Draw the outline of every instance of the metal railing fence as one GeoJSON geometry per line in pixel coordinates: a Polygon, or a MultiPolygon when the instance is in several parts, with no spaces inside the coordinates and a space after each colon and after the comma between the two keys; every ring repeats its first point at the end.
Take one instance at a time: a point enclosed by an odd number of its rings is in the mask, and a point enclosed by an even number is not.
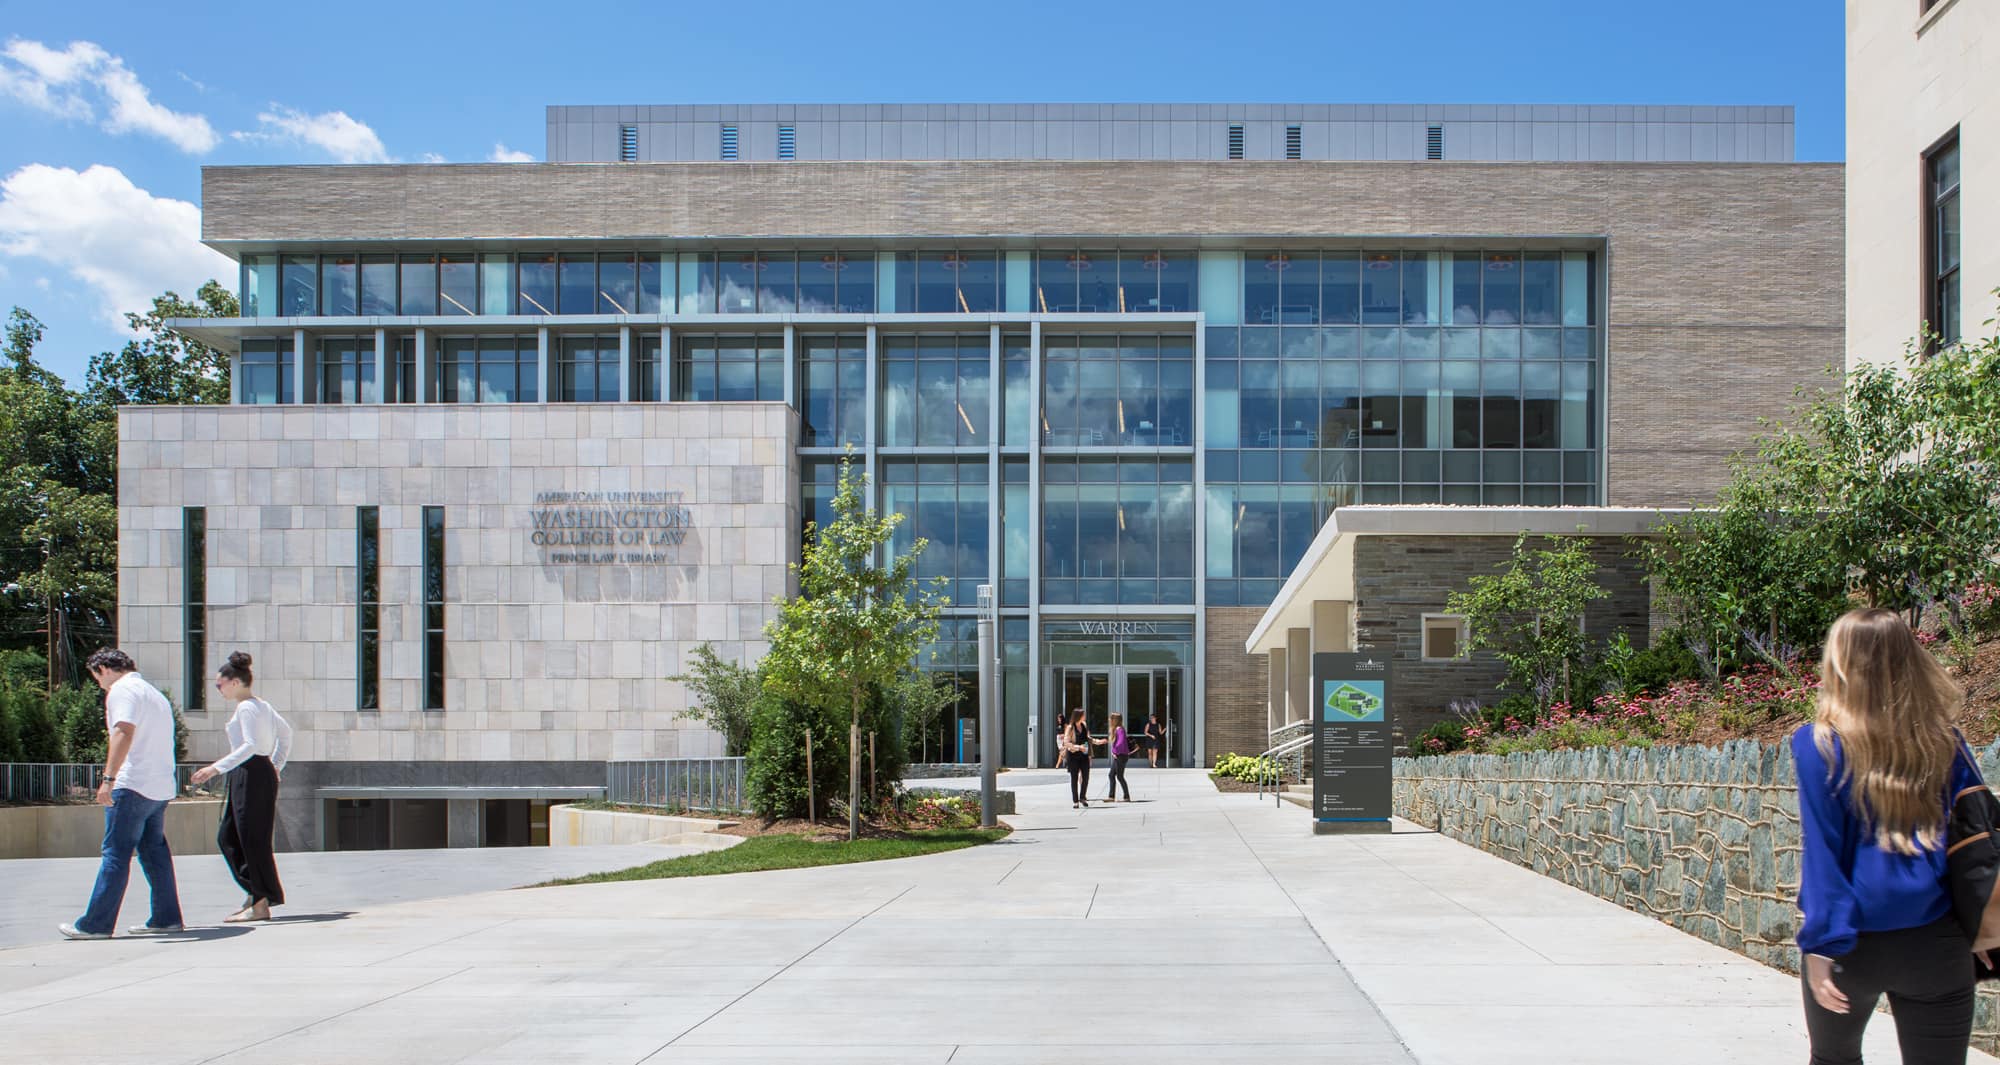
{"type": "Polygon", "coordinates": [[[607,762],[606,800],[613,803],[677,810],[747,813],[747,760],[739,757],[634,760],[607,762]]]}
{"type": "MultiPolygon", "coordinates": [[[[0,803],[25,803],[82,802],[89,801],[102,778],[103,766],[98,763],[0,763],[0,803]]],[[[184,763],[176,766],[177,792],[182,797],[222,798],[223,778],[218,777],[198,787],[191,783],[192,774],[207,763],[184,763]]]]}

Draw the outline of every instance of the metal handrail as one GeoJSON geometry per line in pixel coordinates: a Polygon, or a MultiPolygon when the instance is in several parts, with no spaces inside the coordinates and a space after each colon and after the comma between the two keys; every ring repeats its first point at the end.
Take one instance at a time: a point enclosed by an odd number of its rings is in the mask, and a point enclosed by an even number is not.
{"type": "MultiPolygon", "coordinates": [[[[65,799],[81,801],[90,799],[103,777],[103,763],[0,763],[0,802],[21,803],[53,802],[65,799]]],[[[191,780],[193,773],[208,763],[181,763],[176,765],[177,793],[184,797],[221,797],[220,777],[204,785],[194,785],[191,780]]]]}
{"type": "MultiPolygon", "coordinates": [[[[1258,759],[1269,759],[1273,761],[1272,784],[1275,804],[1282,806],[1282,783],[1280,779],[1283,770],[1276,763],[1276,758],[1304,748],[1310,744],[1313,736],[1309,733],[1280,744],[1259,755],[1258,759]]],[[[1260,773],[1258,783],[1259,802],[1264,789],[1264,775],[1260,773]]]]}
{"type": "Polygon", "coordinates": [[[740,757],[617,760],[607,763],[606,800],[614,803],[670,809],[736,813],[748,812],[747,787],[747,760],[740,757]]]}

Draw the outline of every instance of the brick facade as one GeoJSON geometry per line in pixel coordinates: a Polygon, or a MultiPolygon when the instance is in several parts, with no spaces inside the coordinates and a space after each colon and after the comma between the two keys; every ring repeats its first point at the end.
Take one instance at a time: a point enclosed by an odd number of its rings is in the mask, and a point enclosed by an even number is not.
{"type": "Polygon", "coordinates": [[[1303,161],[1009,161],[210,167],[203,171],[203,238],[208,241],[389,242],[494,240],[777,241],[897,236],[992,238],[1101,235],[1124,241],[1159,233],[1231,248],[1276,233],[1301,244],[1357,235],[1473,236],[1487,243],[1559,238],[1602,242],[1608,272],[1608,506],[1678,506],[1706,500],[1726,479],[1726,457],[1795,405],[1794,390],[1842,361],[1842,168],[1837,164],[1353,162],[1303,161]]]}
{"type": "Polygon", "coordinates": [[[1205,717],[1204,739],[1208,765],[1228,753],[1255,754],[1268,748],[1268,729],[1266,656],[1245,654],[1244,644],[1264,612],[1262,607],[1211,607],[1206,612],[1205,658],[1206,666],[1204,701],[1205,717]]]}

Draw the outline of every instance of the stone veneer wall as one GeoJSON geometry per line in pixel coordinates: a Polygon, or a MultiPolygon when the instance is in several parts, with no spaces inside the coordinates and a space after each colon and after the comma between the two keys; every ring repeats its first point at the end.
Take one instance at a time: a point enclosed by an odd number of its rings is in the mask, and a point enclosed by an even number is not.
{"type": "MultiPolygon", "coordinates": [[[[315,784],[504,785],[600,783],[607,759],[720,755],[720,736],[678,716],[687,700],[676,675],[693,645],[710,640],[727,660],[759,655],[773,598],[788,592],[798,543],[797,414],[783,404],[703,404],[328,405],[123,408],[120,412],[120,634],[143,671],[184,706],[188,687],[212,680],[182,676],[183,506],[207,508],[207,671],[241,648],[255,655],[258,692],[282,712],[295,729],[284,832],[295,847],[311,838],[310,788],[315,784]],[[539,492],[678,492],[693,521],[683,544],[671,551],[665,564],[562,564],[530,541],[539,492]],[[421,511],[428,504],[446,508],[446,709],[426,712],[422,702],[421,511]],[[356,507],[379,506],[381,603],[380,710],[357,710],[356,507]]],[[[187,714],[191,757],[205,761],[224,753],[227,712],[210,692],[210,710],[187,714]]]]}
{"type": "MultiPolygon", "coordinates": [[[[1425,662],[1421,652],[1421,621],[1424,613],[1444,613],[1448,595],[1469,590],[1471,576],[1497,574],[1512,557],[1515,536],[1358,536],[1354,561],[1356,646],[1360,650],[1390,649],[1395,666],[1394,723],[1405,740],[1445,717],[1452,700],[1472,698],[1488,704],[1498,700],[1505,667],[1489,653],[1481,652],[1459,661],[1425,662]]],[[[1623,630],[1639,648],[1648,645],[1650,599],[1639,561],[1631,556],[1632,546],[1623,538],[1592,538],[1589,550],[1600,568],[1597,579],[1609,594],[1585,611],[1585,631],[1601,638],[1623,630]]],[[[1547,546],[1533,539],[1529,547],[1547,546]]]]}
{"type": "MultiPolygon", "coordinates": [[[[1800,836],[1794,768],[1788,749],[1739,740],[1717,748],[1598,749],[1495,756],[1465,754],[1399,759],[1395,763],[1394,812],[1406,819],[1785,971],[1795,972],[1800,836]]],[[[2000,1049],[2000,988],[1985,984],[1980,993],[1974,1041],[1988,1049],[2000,1049]]],[[[1977,753],[1988,780],[2000,773],[2000,742],[1977,753]]]]}

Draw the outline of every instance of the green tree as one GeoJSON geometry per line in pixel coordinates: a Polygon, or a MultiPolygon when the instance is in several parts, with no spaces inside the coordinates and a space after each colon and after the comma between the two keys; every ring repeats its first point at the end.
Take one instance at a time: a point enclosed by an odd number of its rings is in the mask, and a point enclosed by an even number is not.
{"type": "Polygon", "coordinates": [[[1765,466],[1741,463],[1714,507],[1657,523],[1654,537],[1641,544],[1650,586],[1711,681],[1758,658],[1788,671],[1791,660],[1817,647],[1830,623],[1846,607],[1846,566],[1829,545],[1823,527],[1826,519],[1817,497],[1802,493],[1765,466]]]}
{"type": "Polygon", "coordinates": [[[9,318],[0,360],[0,584],[16,589],[0,602],[7,613],[0,634],[17,648],[44,641],[50,627],[63,639],[53,641],[58,677],[74,677],[75,652],[87,642],[101,642],[114,623],[116,582],[115,419],[108,410],[71,391],[36,359],[36,349],[45,334],[35,317],[16,307],[9,318]]]}
{"type": "Polygon", "coordinates": [[[1930,605],[1943,605],[1951,623],[1963,627],[1957,598],[1972,582],[2000,580],[2000,339],[1990,339],[1895,363],[1862,364],[1847,375],[1841,395],[1809,406],[1799,429],[1777,431],[1763,443],[1761,458],[1799,496],[1825,508],[1817,534],[1835,558],[1852,570],[1857,587],[1873,604],[1908,611],[1914,623],[1930,605]]]}
{"type": "Polygon", "coordinates": [[[1608,595],[1596,582],[1597,565],[1582,537],[1550,537],[1550,547],[1530,550],[1527,534],[1518,537],[1511,559],[1498,574],[1470,577],[1470,590],[1449,595],[1446,610],[1465,616],[1470,649],[1491,651],[1507,667],[1507,687],[1530,696],[1545,707],[1559,691],[1564,701],[1572,701],[1572,681],[1586,673],[1590,643],[1582,627],[1587,604],[1608,595]]]}
{"type": "Polygon", "coordinates": [[[167,330],[166,320],[180,318],[236,318],[241,310],[235,294],[213,279],[201,285],[191,302],[171,290],[154,299],[150,312],[125,314],[130,330],[140,335],[117,352],[105,352],[90,360],[85,393],[95,402],[108,409],[123,404],[220,404],[229,402],[228,353],[167,330]]]}
{"type": "Polygon", "coordinates": [[[956,674],[928,672],[912,669],[899,676],[888,688],[888,697],[897,708],[904,724],[904,742],[910,753],[918,754],[922,762],[930,762],[930,744],[939,739],[939,730],[945,711],[957,703],[960,694],[956,674]]]}
{"type": "Polygon", "coordinates": [[[763,682],[758,670],[719,659],[710,643],[703,642],[692,650],[689,671],[666,679],[685,684],[695,703],[678,716],[699,721],[721,734],[725,740],[727,754],[732,757],[745,756],[749,750],[754,712],[763,682]]]}
{"type": "Polygon", "coordinates": [[[845,707],[848,712],[848,808],[850,840],[859,836],[862,716],[871,688],[885,687],[910,668],[920,647],[935,639],[941,595],[935,586],[922,588],[914,575],[915,562],[928,543],[919,537],[905,554],[894,555],[888,544],[903,514],[878,514],[864,504],[865,475],[855,472],[851,458],[843,461],[833,504],[834,521],[822,529],[808,524],[801,562],[796,567],[800,594],[778,602],[778,616],[766,626],[770,647],[761,664],[768,689],[783,698],[824,711],[845,707]]]}

